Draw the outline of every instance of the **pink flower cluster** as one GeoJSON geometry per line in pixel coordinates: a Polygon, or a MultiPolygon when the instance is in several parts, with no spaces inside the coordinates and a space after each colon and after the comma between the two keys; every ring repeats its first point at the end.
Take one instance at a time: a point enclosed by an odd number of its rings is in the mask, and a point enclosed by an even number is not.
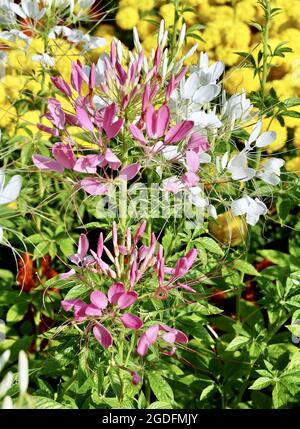
{"type": "Polygon", "coordinates": [[[117,178],[128,181],[136,177],[143,165],[143,152],[150,160],[153,156],[173,153],[178,144],[186,140],[188,141],[184,149],[174,155],[174,161],[187,157],[186,172],[181,181],[183,186],[192,187],[197,183],[196,174],[200,164],[199,153],[209,150],[208,140],[197,132],[193,132],[194,124],[193,120],[183,120],[174,124],[168,103],[172,94],[176,89],[188,70],[185,66],[178,74],[171,73],[162,86],[161,65],[161,47],[157,46],[151,70],[145,72],[145,56],[141,51],[137,59],[131,59],[126,72],[117,53],[116,43],[112,42],[110,55],[99,59],[97,65],[93,64],[89,67],[84,66],[78,61],[72,64],[70,85],[60,77],[52,77],[53,84],[69,101],[74,112],[66,112],[59,101],[53,98],[48,99],[48,111],[44,116],[51,122],[52,127],[39,123],[37,128],[62,140],[52,145],[52,158],[37,154],[33,155],[33,163],[40,169],[62,173],[66,170],[87,175],[85,178],[80,177],[73,182],[80,189],[84,189],[89,195],[102,195],[108,192],[109,184],[117,178]],[[121,130],[123,139],[128,139],[127,129],[140,151],[131,156],[134,162],[128,164],[128,157],[112,141],[119,137],[121,130]],[[68,126],[78,127],[79,131],[88,135],[88,139],[97,149],[82,148],[71,136],[68,131],[68,126]],[[159,98],[161,106],[157,109],[157,98],[159,98]]]}
{"type": "MultiPolygon", "coordinates": [[[[112,232],[113,252],[111,252],[104,243],[103,233],[100,233],[96,251],[89,249],[89,242],[86,234],[81,234],[79,241],[77,252],[70,257],[70,261],[78,267],[81,272],[83,269],[106,276],[114,281],[108,290],[107,294],[97,289],[90,294],[90,303],[88,304],[79,299],[69,300],[63,300],[61,304],[65,311],[73,311],[74,319],[77,323],[91,320],[95,337],[104,348],[110,347],[113,342],[112,333],[102,324],[113,320],[122,323],[127,329],[138,330],[143,326],[143,321],[132,312],[122,312],[135,304],[139,297],[138,293],[135,289],[148,268],[152,269],[157,274],[158,282],[156,290],[152,291],[152,295],[166,298],[171,290],[175,288],[181,288],[191,293],[196,291],[185,284],[176,282],[188,273],[196,259],[197,250],[193,249],[178,260],[174,268],[165,267],[163,246],[157,243],[156,237],[152,233],[150,246],[138,245],[145,231],[147,222],[143,222],[138,228],[133,237],[130,228],[127,231],[125,243],[121,244],[118,241],[117,228],[114,222],[112,232]],[[121,268],[120,257],[127,257],[127,263],[121,268]],[[102,259],[104,254],[110,259],[112,267],[102,259]]],[[[167,326],[155,324],[146,330],[138,342],[137,353],[144,356],[151,344],[155,343],[160,338],[171,345],[174,352],[174,342],[187,343],[187,337],[181,332],[167,326]]],[[[63,279],[77,274],[73,267],[69,272],[61,275],[63,279]]]]}

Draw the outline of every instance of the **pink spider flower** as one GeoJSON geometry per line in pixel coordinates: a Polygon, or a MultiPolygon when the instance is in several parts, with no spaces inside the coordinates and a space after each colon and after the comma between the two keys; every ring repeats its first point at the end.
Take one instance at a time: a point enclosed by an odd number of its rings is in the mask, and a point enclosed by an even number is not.
{"type": "Polygon", "coordinates": [[[176,348],[175,343],[179,343],[184,344],[188,343],[188,337],[181,331],[170,327],[166,325],[155,324],[150,327],[143,333],[138,342],[137,347],[137,352],[142,358],[146,355],[150,346],[154,344],[160,339],[164,341],[167,345],[172,347],[170,351],[165,351],[164,354],[171,355],[175,354],[176,348]]]}
{"type": "Polygon", "coordinates": [[[73,310],[74,318],[75,322],[82,322],[90,318],[94,321],[93,328],[93,333],[98,342],[105,348],[109,348],[113,342],[113,338],[109,330],[101,323],[97,319],[109,320],[118,319],[127,329],[138,330],[143,326],[142,320],[137,316],[131,313],[119,313],[123,310],[133,305],[138,298],[138,294],[133,291],[126,292],[123,283],[114,283],[109,289],[107,295],[101,291],[97,290],[93,291],[90,295],[90,304],[87,304],[81,300],[63,300],[61,303],[62,307],[65,311],[69,311],[73,310]]]}
{"type": "Polygon", "coordinates": [[[153,106],[149,105],[145,114],[145,126],[147,137],[145,137],[143,132],[135,124],[131,124],[129,128],[133,138],[144,146],[146,146],[148,140],[157,141],[163,138],[163,142],[159,145],[159,152],[168,144],[177,143],[186,138],[194,126],[194,122],[187,120],[182,121],[171,127],[168,131],[170,119],[170,111],[168,106],[164,105],[156,112],[153,106]]]}

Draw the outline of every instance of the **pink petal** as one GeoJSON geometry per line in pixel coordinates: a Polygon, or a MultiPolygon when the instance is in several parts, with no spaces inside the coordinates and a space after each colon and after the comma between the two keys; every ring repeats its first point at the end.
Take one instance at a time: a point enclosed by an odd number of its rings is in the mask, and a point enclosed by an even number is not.
{"type": "Polygon", "coordinates": [[[142,132],[136,125],[132,124],[129,127],[129,129],[134,139],[141,143],[142,144],[146,144],[146,140],[142,132]]]}
{"type": "Polygon", "coordinates": [[[124,124],[125,120],[121,118],[120,118],[110,125],[110,126],[106,131],[107,138],[110,139],[114,138],[117,135],[124,124]]]}
{"type": "Polygon", "coordinates": [[[210,147],[210,145],[206,137],[203,136],[199,133],[193,133],[190,138],[188,142],[188,149],[192,149],[199,153],[208,151],[210,147]]]}
{"type": "Polygon", "coordinates": [[[90,299],[92,304],[100,309],[104,309],[106,308],[108,304],[108,300],[106,296],[103,292],[96,290],[97,291],[93,291],[90,295],[90,299]]]}
{"type": "Polygon", "coordinates": [[[113,122],[113,120],[116,114],[116,105],[117,104],[113,103],[111,105],[106,108],[105,109],[103,123],[103,127],[106,132],[110,130],[109,129],[113,122]]]}
{"type": "Polygon", "coordinates": [[[76,110],[77,117],[81,126],[89,131],[94,132],[94,126],[88,114],[85,109],[82,108],[78,106],[77,105],[76,110]]]}
{"type": "Polygon", "coordinates": [[[121,165],[121,162],[117,156],[109,149],[108,148],[104,156],[110,168],[114,170],[118,169],[121,165]]]}
{"type": "Polygon", "coordinates": [[[150,138],[155,138],[156,134],[157,120],[155,111],[153,106],[151,105],[147,108],[146,115],[145,114],[146,127],[147,133],[150,138]]]}
{"type": "Polygon", "coordinates": [[[120,172],[119,177],[126,180],[130,180],[134,178],[138,173],[141,167],[139,163],[132,163],[134,164],[130,164],[125,167],[122,168],[120,172]]]}
{"type": "Polygon", "coordinates": [[[198,185],[199,181],[199,176],[193,172],[188,172],[184,174],[181,179],[184,184],[189,187],[194,187],[198,185]]]}
{"type": "Polygon", "coordinates": [[[148,351],[150,344],[145,333],[144,332],[140,338],[137,345],[137,349],[136,350],[138,354],[142,357],[144,357],[148,351]]]}
{"type": "Polygon", "coordinates": [[[88,194],[93,195],[102,195],[108,192],[108,189],[106,185],[102,183],[97,179],[92,177],[90,177],[80,181],[80,185],[88,194]]]}
{"type": "Polygon", "coordinates": [[[40,130],[50,134],[57,137],[59,136],[59,131],[55,128],[51,128],[44,125],[45,124],[38,123],[37,126],[38,130],[39,128],[40,130]]]}
{"type": "Polygon", "coordinates": [[[189,286],[185,284],[179,284],[175,287],[180,288],[181,288],[191,293],[197,293],[197,291],[189,286]]]}
{"type": "Polygon", "coordinates": [[[74,63],[72,63],[71,82],[72,85],[75,90],[79,93],[81,93],[83,79],[81,75],[78,71],[81,65],[74,63]]]}
{"type": "Polygon", "coordinates": [[[90,304],[86,306],[85,310],[85,314],[86,316],[90,316],[101,317],[102,313],[101,309],[96,306],[92,304],[90,304]]]}
{"type": "Polygon", "coordinates": [[[71,276],[75,274],[77,272],[73,269],[71,269],[71,270],[65,273],[60,274],[60,279],[64,280],[65,279],[66,279],[71,276]]]}
{"type": "Polygon", "coordinates": [[[176,330],[177,331],[176,336],[176,342],[184,344],[188,343],[188,338],[182,331],[176,330]]]}
{"type": "Polygon", "coordinates": [[[198,170],[200,164],[200,160],[198,155],[193,151],[192,150],[188,150],[186,153],[186,160],[189,171],[196,173],[198,170]]]}
{"type": "Polygon", "coordinates": [[[176,339],[176,333],[171,331],[172,332],[167,332],[161,335],[161,338],[165,341],[169,343],[174,343],[176,339]]]}
{"type": "Polygon", "coordinates": [[[159,333],[160,325],[156,324],[154,325],[153,325],[146,330],[145,333],[147,339],[150,344],[154,344],[157,339],[159,333]]]}
{"type": "Polygon", "coordinates": [[[45,170],[56,171],[62,173],[64,172],[64,167],[58,162],[50,158],[39,155],[33,155],[32,158],[34,165],[41,170],[45,170]]]}
{"type": "Polygon", "coordinates": [[[89,248],[89,242],[86,235],[85,234],[81,234],[79,238],[78,249],[78,253],[79,257],[83,260],[89,248]]]}
{"type": "Polygon", "coordinates": [[[134,237],[134,245],[136,245],[138,241],[139,241],[143,234],[146,228],[147,222],[145,221],[143,221],[137,230],[137,231],[134,237]]]}
{"type": "Polygon", "coordinates": [[[142,321],[138,316],[134,315],[131,313],[127,313],[123,315],[120,318],[124,326],[127,328],[136,330],[141,328],[143,326],[143,322],[142,321]]]}
{"type": "Polygon", "coordinates": [[[135,385],[139,384],[141,380],[141,378],[136,371],[131,371],[132,380],[132,384],[135,385]]]}
{"type": "Polygon", "coordinates": [[[109,301],[113,304],[117,304],[119,297],[125,292],[125,288],[123,284],[124,283],[114,283],[109,289],[107,294],[109,301]]]}
{"type": "Polygon", "coordinates": [[[52,149],[52,153],[53,155],[56,159],[64,168],[71,169],[73,168],[76,162],[76,158],[74,154],[71,146],[69,143],[65,144],[58,142],[53,145],[52,149]]]}
{"type": "Polygon", "coordinates": [[[113,339],[110,333],[104,326],[99,323],[97,323],[93,328],[93,333],[98,342],[105,348],[110,348],[113,342],[113,339]]]}
{"type": "Polygon", "coordinates": [[[96,76],[95,65],[96,64],[92,63],[90,71],[89,82],[89,89],[92,90],[94,89],[96,80],[96,76]]]}
{"type": "Polygon", "coordinates": [[[121,295],[118,300],[117,304],[120,309],[124,309],[129,307],[130,306],[135,303],[138,298],[138,294],[136,292],[132,291],[133,292],[126,292],[121,295]]]}
{"type": "Polygon", "coordinates": [[[155,137],[159,138],[162,137],[165,133],[169,123],[170,119],[170,111],[168,107],[169,106],[163,105],[159,110],[157,116],[157,136],[155,137]]]}
{"type": "Polygon", "coordinates": [[[185,138],[190,131],[191,131],[194,126],[194,122],[192,121],[182,121],[171,128],[168,132],[165,138],[165,143],[175,143],[180,141],[185,138]]]}
{"type": "MultiPolygon", "coordinates": [[[[64,310],[64,311],[68,312],[69,311],[73,308],[75,304],[80,302],[80,300],[76,299],[72,299],[70,300],[63,300],[61,301],[61,305],[64,310]]],[[[81,302],[83,303],[82,300],[81,302]]]]}
{"type": "Polygon", "coordinates": [[[72,97],[72,92],[68,84],[62,78],[53,76],[52,75],[51,80],[56,87],[68,97],[72,97]]]}

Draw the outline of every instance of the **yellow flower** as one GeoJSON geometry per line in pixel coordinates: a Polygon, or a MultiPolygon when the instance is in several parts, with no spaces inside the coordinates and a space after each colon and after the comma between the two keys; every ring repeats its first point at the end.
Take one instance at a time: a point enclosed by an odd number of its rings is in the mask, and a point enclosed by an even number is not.
{"type": "Polygon", "coordinates": [[[139,14],[136,8],[129,6],[127,7],[121,8],[116,15],[116,20],[117,24],[121,29],[126,30],[132,30],[134,26],[136,26],[139,20],[139,14]]]}
{"type": "Polygon", "coordinates": [[[64,79],[68,82],[70,82],[70,77],[72,66],[72,62],[76,62],[78,58],[84,64],[84,58],[80,54],[79,50],[71,44],[66,41],[62,39],[56,39],[54,40],[49,40],[48,48],[50,49],[50,54],[55,60],[56,68],[64,79]]]}
{"type": "Polygon", "coordinates": [[[26,129],[30,131],[33,135],[39,132],[38,128],[37,128],[36,124],[40,122],[40,115],[41,115],[40,111],[36,110],[30,110],[26,112],[26,113],[19,117],[18,128],[18,136],[29,136],[28,132],[26,132],[26,129]]]}
{"type": "Polygon", "coordinates": [[[4,128],[9,125],[12,121],[16,121],[16,110],[14,106],[8,101],[7,100],[3,102],[2,102],[0,106],[0,128],[4,128]]]}
{"type": "Polygon", "coordinates": [[[108,36],[106,35],[111,35],[112,37],[115,33],[115,29],[113,25],[104,24],[100,24],[102,25],[97,26],[95,33],[95,36],[104,37],[108,36]]]}
{"type": "Polygon", "coordinates": [[[236,217],[232,215],[231,211],[228,211],[220,215],[219,214],[217,219],[209,222],[209,230],[212,235],[218,240],[222,243],[229,243],[233,246],[237,245],[244,241],[247,235],[247,225],[243,217],[236,217]]]}
{"type": "Polygon", "coordinates": [[[205,50],[209,50],[214,48],[220,44],[221,42],[221,35],[219,30],[212,24],[208,24],[207,28],[202,32],[202,37],[205,41],[205,50]]]}
{"type": "MultiPolygon", "coordinates": [[[[148,36],[154,33],[157,27],[153,24],[144,20],[140,20],[137,25],[137,28],[140,39],[143,40],[148,36]]],[[[156,17],[152,17],[150,18],[156,20],[156,17]]]]}
{"type": "Polygon", "coordinates": [[[175,12],[175,8],[174,4],[169,3],[171,4],[166,4],[162,5],[159,9],[159,12],[163,19],[164,19],[166,28],[167,28],[173,25],[174,23],[175,12]]]}
{"type": "Polygon", "coordinates": [[[300,177],[300,156],[297,156],[291,159],[286,162],[285,167],[287,171],[295,173],[296,175],[300,177]]]}
{"type": "Polygon", "coordinates": [[[137,4],[137,0],[120,0],[119,3],[119,9],[124,8],[129,6],[137,9],[138,8],[137,4]]]}
{"type": "MultiPolygon", "coordinates": [[[[287,127],[292,128],[296,128],[300,127],[300,119],[298,118],[291,117],[287,116],[284,116],[285,123],[287,127]]],[[[300,113],[300,106],[295,106],[290,109],[291,110],[296,111],[300,113]]],[[[297,146],[300,146],[300,134],[298,130],[298,137],[299,145],[297,146]]]]}
{"type": "Polygon", "coordinates": [[[142,1],[135,2],[139,4],[138,5],[139,10],[144,11],[150,10],[154,8],[155,4],[155,1],[153,0],[144,0],[142,1]]]}
{"type": "Polygon", "coordinates": [[[244,0],[240,1],[236,4],[235,11],[237,18],[248,23],[256,18],[257,11],[256,4],[256,0],[255,1],[251,3],[251,1],[247,0],[244,0]]]}
{"type": "Polygon", "coordinates": [[[153,34],[151,34],[145,38],[142,44],[143,49],[146,56],[149,56],[153,48],[156,48],[157,44],[157,36],[153,34]]]}
{"type": "Polygon", "coordinates": [[[241,92],[243,88],[248,94],[252,91],[258,90],[260,86],[258,77],[253,78],[253,71],[248,68],[233,68],[229,70],[225,76],[224,85],[226,90],[231,94],[238,92],[241,92]]]}

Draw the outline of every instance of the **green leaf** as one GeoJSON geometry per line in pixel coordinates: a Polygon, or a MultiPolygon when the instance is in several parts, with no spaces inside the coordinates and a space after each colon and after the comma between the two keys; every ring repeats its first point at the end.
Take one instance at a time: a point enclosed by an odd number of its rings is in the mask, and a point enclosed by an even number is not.
{"type": "Polygon", "coordinates": [[[44,241],[44,240],[41,242],[35,247],[33,255],[33,259],[35,260],[41,258],[47,254],[49,249],[49,241],[44,241]]]}
{"type": "Polygon", "coordinates": [[[236,260],[233,267],[242,273],[251,275],[260,276],[260,273],[249,263],[243,260],[236,260]]]}
{"type": "Polygon", "coordinates": [[[290,212],[292,205],[291,201],[289,198],[285,198],[279,197],[277,202],[276,206],[279,216],[281,220],[285,220],[290,212]]]}
{"type": "Polygon", "coordinates": [[[292,117],[299,119],[300,117],[300,112],[295,111],[291,110],[287,110],[289,111],[285,111],[281,112],[282,117],[283,116],[287,116],[292,117]]]}
{"type": "Polygon", "coordinates": [[[228,351],[235,351],[243,347],[247,344],[249,343],[249,337],[241,336],[237,336],[229,343],[225,350],[228,351]]]}
{"type": "Polygon", "coordinates": [[[158,401],[167,402],[173,401],[174,399],[173,391],[167,381],[157,372],[152,371],[148,373],[148,378],[150,385],[151,389],[155,395],[158,400],[158,401]]]}
{"type": "Polygon", "coordinates": [[[255,381],[249,388],[249,389],[254,390],[259,390],[263,389],[267,387],[273,383],[273,381],[271,378],[265,377],[261,377],[256,380],[255,381]]]}
{"type": "Polygon", "coordinates": [[[152,403],[146,408],[149,409],[171,409],[172,407],[172,405],[168,402],[161,401],[157,401],[152,403]]]}
{"type": "Polygon", "coordinates": [[[74,286],[66,295],[64,299],[70,300],[69,299],[83,298],[89,295],[90,289],[84,284],[81,284],[74,286]]]}
{"type": "Polygon", "coordinates": [[[73,240],[67,238],[60,241],[59,242],[59,247],[63,254],[67,257],[68,257],[74,253],[74,247],[73,240]]]}
{"type": "Polygon", "coordinates": [[[62,409],[69,408],[49,398],[45,397],[38,396],[34,396],[33,398],[35,407],[37,409],[62,409]]]}
{"type": "Polygon", "coordinates": [[[206,399],[210,396],[212,395],[215,390],[215,384],[212,384],[204,388],[202,392],[201,393],[200,397],[200,401],[202,401],[206,399]]]}
{"type": "Polygon", "coordinates": [[[15,323],[23,319],[24,316],[27,309],[28,305],[26,301],[20,301],[22,302],[18,302],[11,307],[10,308],[8,312],[6,317],[6,321],[9,323],[15,323]]]}
{"type": "Polygon", "coordinates": [[[297,98],[289,98],[284,101],[284,103],[286,106],[287,107],[293,107],[299,105],[300,105],[300,99],[299,97],[297,98]]]}
{"type": "Polygon", "coordinates": [[[283,407],[288,404],[289,399],[289,395],[287,389],[279,382],[277,383],[276,383],[272,393],[272,397],[274,408],[277,409],[283,407]]]}
{"type": "Polygon", "coordinates": [[[202,247],[209,251],[218,255],[223,256],[224,254],[224,252],[216,241],[209,237],[202,237],[201,239],[197,240],[202,247]]]}

